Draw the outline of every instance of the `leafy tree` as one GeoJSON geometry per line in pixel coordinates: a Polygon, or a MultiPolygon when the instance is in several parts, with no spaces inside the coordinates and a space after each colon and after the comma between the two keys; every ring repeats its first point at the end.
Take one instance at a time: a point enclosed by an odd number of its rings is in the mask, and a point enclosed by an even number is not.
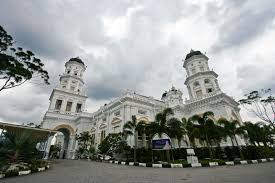
{"type": "Polygon", "coordinates": [[[268,90],[253,91],[245,95],[246,98],[239,100],[240,104],[250,112],[254,113],[257,117],[271,125],[275,128],[275,98],[273,95],[272,97],[271,89],[266,89],[268,90]]]}
{"type": "Polygon", "coordinates": [[[186,129],[186,133],[189,139],[190,143],[193,146],[191,147],[196,147],[195,141],[196,137],[200,136],[199,135],[199,132],[197,128],[196,128],[191,120],[191,118],[187,120],[187,119],[183,117],[182,119],[182,123],[185,129],[186,129]]]}
{"type": "Polygon", "coordinates": [[[136,155],[137,143],[138,129],[139,129],[145,125],[145,123],[143,121],[137,122],[137,120],[135,115],[132,116],[132,121],[128,121],[128,122],[124,124],[123,129],[123,134],[127,135],[125,136],[133,135],[134,137],[134,162],[136,162],[136,155]]]}
{"type": "MultiPolygon", "coordinates": [[[[147,128],[148,128],[149,136],[150,139],[152,139],[153,135],[157,134],[160,138],[162,134],[165,133],[169,134],[169,130],[167,124],[169,119],[167,118],[170,116],[174,114],[172,109],[170,108],[166,108],[161,112],[155,115],[155,121],[150,123],[147,128]]],[[[168,149],[166,152],[168,162],[170,159],[170,157],[168,149]]]]}
{"type": "Polygon", "coordinates": [[[180,149],[181,145],[181,141],[183,137],[183,135],[187,133],[183,123],[179,120],[176,118],[172,118],[170,119],[169,119],[167,123],[168,131],[168,135],[172,138],[177,139],[179,147],[180,149]]]}
{"type": "Polygon", "coordinates": [[[92,136],[91,135],[88,131],[85,131],[83,132],[78,135],[77,134],[76,140],[78,140],[78,148],[76,152],[79,157],[88,156],[89,156],[90,152],[90,147],[91,149],[90,145],[92,140],[92,136]]]}
{"type": "Polygon", "coordinates": [[[150,127],[148,128],[152,129],[149,131],[153,134],[151,135],[158,134],[160,138],[163,133],[168,133],[168,125],[167,127],[168,116],[172,115],[174,114],[172,109],[171,108],[167,108],[165,109],[161,112],[157,114],[156,113],[155,120],[156,121],[149,123],[150,127]]]}
{"type": "Polygon", "coordinates": [[[268,142],[273,143],[274,143],[273,134],[274,136],[274,128],[269,125],[266,125],[260,122],[255,124],[250,122],[245,122],[243,127],[247,132],[247,136],[251,144],[255,145],[255,141],[259,145],[261,141],[266,147],[268,142]]]}
{"type": "Polygon", "coordinates": [[[245,133],[244,128],[242,128],[237,120],[229,121],[228,120],[224,118],[220,118],[217,123],[223,126],[224,137],[229,137],[231,139],[232,145],[234,147],[233,138],[239,150],[240,155],[243,160],[243,155],[240,148],[237,140],[236,135],[243,135],[245,133]]]}
{"type": "Polygon", "coordinates": [[[89,144],[90,145],[92,138],[91,134],[87,131],[83,131],[85,132],[80,133],[80,135],[78,135],[76,139],[77,139],[79,144],[82,146],[83,146],[84,149],[88,149],[89,144]]]}
{"type": "Polygon", "coordinates": [[[122,153],[126,153],[126,156],[130,149],[131,149],[130,146],[128,146],[126,141],[122,133],[119,133],[115,134],[108,134],[108,136],[99,144],[98,148],[100,152],[100,153],[104,154],[113,155],[113,153],[121,154],[122,153]]]}
{"type": "Polygon", "coordinates": [[[58,155],[58,154],[61,150],[61,146],[59,145],[51,145],[50,148],[50,157],[53,158],[59,158],[58,155]]]}
{"type": "Polygon", "coordinates": [[[5,89],[9,89],[21,85],[27,81],[36,78],[41,78],[45,84],[49,84],[49,76],[47,71],[43,69],[44,65],[40,59],[36,57],[34,53],[30,51],[26,51],[20,47],[16,48],[12,47],[14,43],[12,36],[7,33],[1,25],[0,28],[0,83],[1,83],[0,87],[0,91],[5,89]]]}
{"type": "Polygon", "coordinates": [[[204,140],[206,143],[206,145],[209,151],[210,158],[212,158],[212,148],[211,150],[212,144],[214,141],[216,143],[221,140],[221,135],[218,129],[218,128],[213,119],[214,113],[210,111],[206,111],[208,112],[203,113],[203,115],[195,115],[190,118],[190,119],[193,123],[193,127],[197,130],[194,130],[195,137],[199,139],[199,140],[203,142],[204,140]]]}
{"type": "Polygon", "coordinates": [[[2,138],[2,140],[0,148],[0,160],[2,159],[6,159],[11,162],[16,162],[20,160],[29,160],[33,159],[38,156],[38,152],[36,148],[36,144],[38,143],[40,139],[34,138],[32,138],[32,132],[27,129],[25,129],[25,130],[17,132],[18,131],[4,131],[3,134],[4,138],[2,138]]]}

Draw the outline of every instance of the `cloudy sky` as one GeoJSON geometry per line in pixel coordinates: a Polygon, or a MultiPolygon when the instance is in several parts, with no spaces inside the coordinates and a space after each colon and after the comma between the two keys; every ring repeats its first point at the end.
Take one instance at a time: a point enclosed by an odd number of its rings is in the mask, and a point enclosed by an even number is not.
{"type": "MultiPolygon", "coordinates": [[[[85,75],[89,98],[87,104],[87,110],[92,113],[100,106],[121,94],[124,90],[129,89],[159,99],[162,93],[173,85],[183,91],[184,98],[189,97],[184,82],[186,74],[182,66],[182,60],[191,49],[200,50],[208,55],[210,65],[219,75],[219,82],[223,91],[238,100],[247,92],[254,89],[271,88],[275,91],[275,0],[176,0],[119,0],[115,1],[105,0],[54,0],[40,1],[32,0],[19,2],[15,0],[2,0],[0,6],[0,23],[14,38],[21,47],[31,50],[42,59],[50,75],[51,86],[40,85],[30,82],[20,87],[0,92],[0,121],[24,123],[33,122],[40,123],[48,107],[51,90],[58,84],[58,75],[64,72],[64,64],[69,58],[79,56],[88,65],[85,75]]],[[[242,109],[243,120],[254,118],[242,109]]]]}

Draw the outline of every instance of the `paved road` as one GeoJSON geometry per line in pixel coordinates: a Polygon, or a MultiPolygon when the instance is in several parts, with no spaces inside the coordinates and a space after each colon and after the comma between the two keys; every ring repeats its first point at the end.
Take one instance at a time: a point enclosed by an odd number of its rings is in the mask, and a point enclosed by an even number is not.
{"type": "Polygon", "coordinates": [[[248,183],[271,183],[275,182],[275,162],[257,164],[232,166],[226,166],[211,168],[177,168],[173,169],[169,168],[157,168],[135,167],[130,166],[86,161],[72,160],[62,160],[55,162],[52,166],[52,168],[44,172],[41,172],[29,175],[5,179],[0,180],[0,182],[11,183],[112,183],[110,182],[119,183],[123,183],[130,182],[134,183],[143,182],[147,183],[172,182],[189,183],[193,182],[200,183],[198,182],[209,183],[231,183],[235,182],[248,183]]]}

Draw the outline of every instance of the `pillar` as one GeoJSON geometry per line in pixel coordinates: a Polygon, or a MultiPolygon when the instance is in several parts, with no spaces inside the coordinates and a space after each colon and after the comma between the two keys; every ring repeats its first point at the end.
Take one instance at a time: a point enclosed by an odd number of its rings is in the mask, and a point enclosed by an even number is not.
{"type": "Polygon", "coordinates": [[[45,147],[44,155],[43,159],[48,159],[49,157],[50,148],[52,140],[54,136],[49,136],[47,141],[46,144],[46,149],[45,147]]]}

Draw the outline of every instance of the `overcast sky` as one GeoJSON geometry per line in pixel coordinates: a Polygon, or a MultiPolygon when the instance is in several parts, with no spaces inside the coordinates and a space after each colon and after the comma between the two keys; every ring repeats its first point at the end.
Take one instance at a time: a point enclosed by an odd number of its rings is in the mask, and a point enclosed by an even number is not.
{"type": "MultiPolygon", "coordinates": [[[[103,104],[120,95],[125,89],[130,89],[140,93],[160,99],[162,93],[173,85],[183,91],[184,98],[189,97],[184,83],[186,73],[182,66],[182,60],[191,49],[200,50],[208,56],[210,67],[219,74],[219,82],[222,90],[237,100],[250,90],[265,88],[272,88],[275,92],[275,0],[189,0],[118,0],[114,1],[106,0],[62,0],[32,1],[2,0],[0,6],[0,23],[14,38],[18,45],[32,51],[43,60],[50,75],[51,86],[38,85],[30,82],[22,86],[0,92],[0,121],[24,123],[32,122],[40,123],[49,105],[49,97],[52,90],[58,83],[59,76],[64,70],[64,63],[72,57],[79,56],[88,66],[84,77],[88,90],[87,112],[93,112],[103,104]]],[[[254,117],[241,110],[245,121],[254,117]]]]}

